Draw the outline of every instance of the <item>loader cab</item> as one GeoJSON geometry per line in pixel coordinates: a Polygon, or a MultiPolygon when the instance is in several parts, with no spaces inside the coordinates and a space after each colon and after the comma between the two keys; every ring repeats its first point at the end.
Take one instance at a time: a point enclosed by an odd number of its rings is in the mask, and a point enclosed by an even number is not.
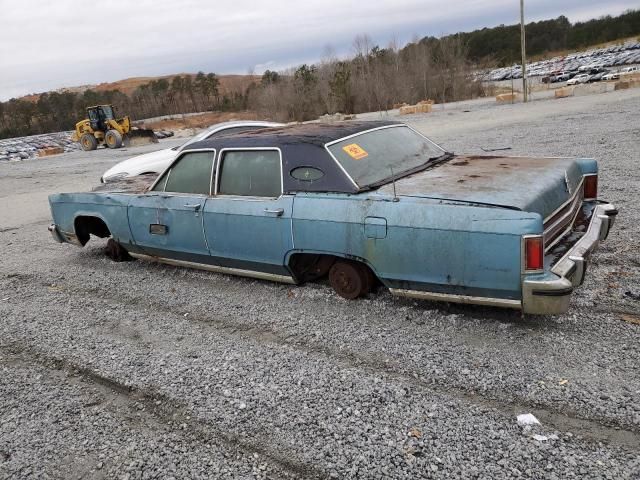
{"type": "Polygon", "coordinates": [[[91,127],[94,131],[101,131],[103,132],[109,129],[106,122],[115,118],[114,112],[112,106],[108,105],[102,105],[100,106],[90,107],[87,109],[88,117],[90,121],[91,127]]]}

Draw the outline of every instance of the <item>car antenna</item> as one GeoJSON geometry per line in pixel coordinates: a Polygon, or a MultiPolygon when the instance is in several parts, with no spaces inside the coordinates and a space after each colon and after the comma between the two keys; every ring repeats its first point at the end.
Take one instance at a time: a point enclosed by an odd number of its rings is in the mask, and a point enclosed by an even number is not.
{"type": "Polygon", "coordinates": [[[396,190],[395,177],[392,166],[390,164],[389,167],[391,172],[391,176],[393,187],[393,197],[392,201],[394,202],[398,202],[399,200],[398,196],[397,198],[396,190]]]}

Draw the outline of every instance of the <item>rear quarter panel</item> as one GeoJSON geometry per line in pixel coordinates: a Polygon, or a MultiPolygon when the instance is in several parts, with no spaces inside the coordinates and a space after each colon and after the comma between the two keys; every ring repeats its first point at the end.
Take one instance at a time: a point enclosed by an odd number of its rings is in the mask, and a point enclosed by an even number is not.
{"type": "Polygon", "coordinates": [[[74,220],[80,216],[91,216],[100,218],[104,221],[114,238],[122,243],[129,244],[133,242],[129,228],[127,216],[127,207],[131,195],[114,193],[62,193],[48,196],[54,223],[64,232],[75,233],[74,220]]]}
{"type": "Polygon", "coordinates": [[[537,214],[499,208],[491,208],[417,198],[401,197],[399,202],[374,194],[345,195],[337,194],[299,194],[295,197],[292,224],[296,251],[326,252],[341,256],[352,256],[365,260],[385,285],[392,288],[433,291],[443,293],[518,299],[521,294],[521,235],[529,233],[541,233],[543,219],[537,214]],[[367,227],[366,223],[374,223],[375,227],[367,227]],[[386,219],[386,232],[382,225],[386,219]]]}

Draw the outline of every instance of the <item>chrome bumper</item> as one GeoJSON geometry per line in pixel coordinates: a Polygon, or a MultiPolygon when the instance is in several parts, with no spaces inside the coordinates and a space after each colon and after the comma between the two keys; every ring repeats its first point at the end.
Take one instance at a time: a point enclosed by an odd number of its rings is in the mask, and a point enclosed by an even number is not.
{"type": "Polygon", "coordinates": [[[66,232],[58,228],[55,224],[51,224],[48,229],[52,236],[55,241],[59,243],[69,243],[78,246],[82,247],[83,245],[79,240],[75,233],[66,232]]]}
{"type": "Polygon", "coordinates": [[[523,282],[522,289],[522,307],[524,313],[533,314],[558,314],[566,312],[569,307],[570,297],[574,288],[580,286],[584,281],[589,256],[608,235],[618,212],[613,204],[600,204],[595,207],[590,224],[584,236],[551,268],[550,272],[539,277],[526,278],[523,282]]]}
{"type": "Polygon", "coordinates": [[[48,228],[48,229],[52,236],[55,241],[59,243],[63,243],[66,241],[65,240],[62,236],[58,230],[56,225],[55,224],[51,224],[48,228]]]}

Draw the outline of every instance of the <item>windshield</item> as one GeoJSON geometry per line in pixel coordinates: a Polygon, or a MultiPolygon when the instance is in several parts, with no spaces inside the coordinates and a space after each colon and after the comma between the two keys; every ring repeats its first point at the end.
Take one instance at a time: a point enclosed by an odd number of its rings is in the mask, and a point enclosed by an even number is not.
{"type": "Polygon", "coordinates": [[[115,119],[114,114],[111,106],[102,106],[99,108],[101,108],[105,119],[115,119]]]}
{"type": "Polygon", "coordinates": [[[443,149],[405,125],[386,127],[361,133],[328,145],[328,149],[359,187],[363,187],[373,185],[424,165],[430,160],[440,157],[446,153],[443,149]]]}

